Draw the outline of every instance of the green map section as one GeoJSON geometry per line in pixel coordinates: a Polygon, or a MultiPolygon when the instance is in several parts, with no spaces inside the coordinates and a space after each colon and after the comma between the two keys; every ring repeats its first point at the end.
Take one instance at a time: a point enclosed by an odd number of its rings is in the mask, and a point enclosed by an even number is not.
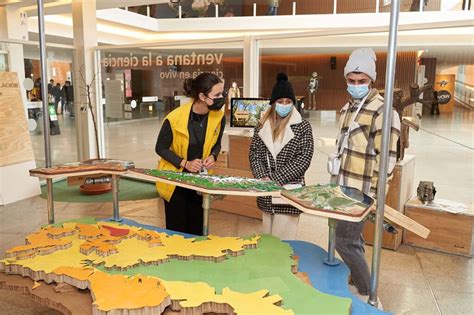
{"type": "Polygon", "coordinates": [[[212,189],[217,190],[221,189],[228,190],[242,190],[260,192],[270,192],[282,190],[282,187],[272,181],[265,181],[251,178],[235,177],[216,175],[207,175],[187,173],[181,173],[177,172],[156,170],[151,169],[149,170],[144,170],[145,174],[170,180],[176,181],[193,185],[208,189],[212,189]]]}
{"type": "Polygon", "coordinates": [[[307,186],[293,190],[281,192],[283,196],[291,196],[300,200],[300,201],[310,203],[313,208],[320,209],[337,211],[348,212],[348,210],[353,208],[358,205],[364,209],[368,206],[367,205],[344,194],[344,193],[339,186],[332,184],[326,185],[317,185],[307,186]]]}
{"type": "Polygon", "coordinates": [[[268,235],[262,235],[257,248],[246,250],[244,255],[236,257],[229,256],[227,260],[218,263],[194,260],[190,261],[183,261],[173,260],[163,265],[134,268],[124,272],[110,272],[99,266],[100,271],[118,274],[136,275],[141,274],[155,276],[169,281],[204,282],[215,288],[217,293],[221,293],[223,288],[227,287],[238,292],[248,293],[264,289],[269,290],[270,294],[279,294],[283,299],[283,308],[292,310],[296,314],[349,314],[351,299],[338,297],[322,293],[297,278],[291,271],[291,266],[295,263],[290,257],[293,252],[290,246],[276,238],[268,235]]]}

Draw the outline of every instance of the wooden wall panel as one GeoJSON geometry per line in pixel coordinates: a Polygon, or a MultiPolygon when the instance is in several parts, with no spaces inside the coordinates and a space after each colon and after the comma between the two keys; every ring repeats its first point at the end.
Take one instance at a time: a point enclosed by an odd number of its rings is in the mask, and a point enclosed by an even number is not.
{"type": "MultiPolygon", "coordinates": [[[[294,0],[296,3],[296,14],[331,14],[333,11],[334,0],[294,0]]],[[[376,12],[376,0],[338,0],[337,5],[337,13],[365,13],[376,12]]],[[[266,15],[268,8],[268,0],[243,0],[243,9],[242,11],[244,16],[249,16],[253,15],[253,3],[257,3],[257,15],[266,15]]],[[[419,0],[401,0],[400,10],[403,12],[414,11],[419,11],[419,0]]],[[[280,6],[278,9],[278,15],[288,15],[292,14],[292,5],[293,1],[287,0],[289,1],[281,1],[280,6]]],[[[425,11],[439,11],[441,7],[441,0],[428,0],[424,8],[425,11]]],[[[390,12],[390,5],[384,6],[383,5],[384,0],[379,0],[380,4],[379,8],[380,12],[390,12]]]]}
{"type": "Polygon", "coordinates": [[[376,4],[374,0],[360,0],[356,1],[352,0],[338,0],[337,5],[337,13],[367,13],[376,12],[376,4]]]}
{"type": "MultiPolygon", "coordinates": [[[[275,81],[276,76],[278,72],[286,72],[293,85],[295,92],[298,96],[307,96],[308,92],[307,87],[311,73],[316,70],[321,77],[319,84],[319,88],[316,98],[317,109],[334,110],[338,110],[347,102],[348,98],[346,91],[346,84],[343,75],[343,70],[348,58],[349,54],[325,54],[323,55],[293,55],[265,56],[261,57],[262,66],[261,71],[260,89],[262,97],[269,96],[275,81]],[[336,57],[336,69],[330,69],[330,57],[336,57]]],[[[416,52],[398,52],[395,81],[395,86],[402,89],[407,93],[410,84],[414,82],[415,78],[416,58],[416,52]]],[[[384,89],[385,81],[386,53],[377,53],[377,80],[374,86],[379,89],[384,89]]]]}
{"type": "Polygon", "coordinates": [[[34,161],[34,155],[25,116],[25,112],[21,95],[17,74],[12,72],[0,72],[0,167],[10,165],[16,164],[28,161],[34,161]]]}
{"type": "Polygon", "coordinates": [[[420,60],[420,64],[425,66],[425,76],[427,79],[429,84],[433,85],[434,87],[435,82],[437,59],[435,58],[421,58],[420,60]]]}
{"type": "Polygon", "coordinates": [[[56,75],[51,78],[55,80],[55,83],[60,83],[62,87],[66,80],[67,80],[67,76],[68,72],[72,72],[72,63],[61,61],[52,61],[50,65],[51,67],[56,69],[56,75]]]}
{"type": "Polygon", "coordinates": [[[41,65],[39,60],[32,60],[32,72],[33,76],[32,78],[33,80],[41,77],[40,72],[41,74],[41,68],[40,70],[41,65]]]}
{"type": "MultiPolygon", "coordinates": [[[[296,3],[296,14],[331,14],[333,11],[333,0],[294,0],[296,3]]],[[[253,16],[253,3],[257,3],[257,15],[266,15],[268,10],[268,0],[243,0],[243,9],[242,11],[244,16],[253,16]]],[[[280,5],[278,9],[278,15],[291,15],[292,11],[293,1],[281,1],[280,5]]]]}

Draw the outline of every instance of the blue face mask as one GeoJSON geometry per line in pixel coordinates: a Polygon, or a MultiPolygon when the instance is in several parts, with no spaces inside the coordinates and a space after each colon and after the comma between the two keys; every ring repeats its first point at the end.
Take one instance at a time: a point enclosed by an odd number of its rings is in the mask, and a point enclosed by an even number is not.
{"type": "Polygon", "coordinates": [[[348,93],[352,96],[353,99],[361,99],[366,96],[369,92],[369,86],[368,84],[364,85],[358,85],[346,84],[348,85],[347,89],[348,93]]]}
{"type": "Polygon", "coordinates": [[[275,105],[275,109],[278,115],[283,118],[287,116],[292,110],[293,109],[293,105],[292,104],[284,105],[280,103],[276,102],[275,105]]]}

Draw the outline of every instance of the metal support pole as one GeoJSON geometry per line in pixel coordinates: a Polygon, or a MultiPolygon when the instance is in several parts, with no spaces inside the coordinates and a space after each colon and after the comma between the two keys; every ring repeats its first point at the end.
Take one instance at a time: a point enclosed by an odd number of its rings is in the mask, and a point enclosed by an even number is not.
{"type": "Polygon", "coordinates": [[[147,7],[147,16],[150,17],[150,5],[147,5],[146,9],[147,7]]]}
{"type": "Polygon", "coordinates": [[[380,0],[375,0],[376,2],[376,13],[379,13],[380,11],[380,0]]]}
{"type": "Polygon", "coordinates": [[[253,16],[256,16],[257,14],[257,4],[255,3],[253,3],[253,16]]]}
{"type": "Polygon", "coordinates": [[[179,14],[178,18],[181,19],[182,17],[182,8],[180,4],[179,3],[178,10],[178,16],[179,14]]]}
{"type": "Polygon", "coordinates": [[[296,14],[296,3],[297,2],[293,1],[292,6],[292,15],[295,16],[296,14]]]}
{"type": "Polygon", "coordinates": [[[379,177],[377,187],[377,202],[372,263],[372,269],[370,283],[370,291],[368,303],[377,307],[377,293],[379,276],[381,252],[383,226],[386,186],[389,155],[389,147],[391,132],[392,111],[394,84],[396,60],[397,35],[400,6],[400,0],[392,0],[391,4],[390,23],[390,27],[385,84],[385,97],[383,113],[382,140],[380,156],[379,177]]]}
{"type": "Polygon", "coordinates": [[[119,195],[118,197],[119,191],[119,179],[118,175],[112,175],[112,185],[113,205],[113,221],[119,222],[123,220],[119,217],[119,195]]]}
{"type": "Polygon", "coordinates": [[[219,16],[219,5],[217,4],[215,4],[215,17],[218,18],[219,16]]]}
{"type": "Polygon", "coordinates": [[[328,218],[329,231],[328,250],[328,255],[327,259],[323,260],[324,264],[331,266],[336,266],[340,264],[339,260],[335,258],[336,236],[337,219],[328,218]]]}
{"type": "Polygon", "coordinates": [[[55,221],[54,216],[54,209],[53,190],[53,184],[52,179],[46,179],[47,187],[47,199],[48,219],[48,223],[50,224],[54,224],[55,221]]]}
{"type": "Polygon", "coordinates": [[[211,204],[211,195],[206,193],[203,193],[202,196],[203,196],[203,200],[202,204],[203,208],[203,236],[207,236],[208,235],[209,221],[209,212],[211,204]]]}
{"type": "Polygon", "coordinates": [[[333,14],[337,14],[337,0],[332,0],[334,1],[333,4],[333,14]]]}
{"type": "MultiPolygon", "coordinates": [[[[51,155],[50,132],[50,126],[49,105],[47,85],[48,84],[46,68],[47,70],[47,63],[45,43],[44,17],[43,10],[43,0],[37,0],[38,20],[39,45],[40,47],[40,61],[41,89],[42,99],[43,121],[44,150],[45,152],[45,167],[51,167],[51,155]]],[[[54,209],[53,186],[52,179],[47,179],[47,198],[48,220],[49,224],[54,223],[54,209]]]]}

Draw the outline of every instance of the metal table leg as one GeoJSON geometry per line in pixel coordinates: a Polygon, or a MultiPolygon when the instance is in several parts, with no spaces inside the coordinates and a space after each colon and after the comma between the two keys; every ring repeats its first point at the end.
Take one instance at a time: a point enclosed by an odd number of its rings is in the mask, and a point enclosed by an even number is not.
{"type": "Polygon", "coordinates": [[[111,181],[112,183],[113,206],[113,219],[111,220],[118,222],[122,221],[122,220],[119,215],[119,199],[118,195],[119,191],[119,179],[118,175],[111,175],[112,179],[111,181]]]}
{"type": "Polygon", "coordinates": [[[335,258],[336,235],[337,220],[335,219],[330,218],[328,219],[329,231],[328,252],[328,257],[322,262],[327,265],[332,266],[336,266],[340,264],[339,260],[335,258]]]}
{"type": "Polygon", "coordinates": [[[203,196],[203,200],[202,204],[203,208],[203,236],[207,236],[208,234],[209,217],[209,213],[211,202],[211,195],[206,193],[203,193],[202,196],[203,196]]]}
{"type": "Polygon", "coordinates": [[[54,224],[55,221],[54,216],[54,209],[53,190],[53,184],[52,179],[46,179],[47,187],[47,199],[48,219],[48,223],[50,224],[54,224]]]}
{"type": "Polygon", "coordinates": [[[222,195],[213,195],[205,193],[202,193],[203,199],[202,205],[203,209],[203,236],[207,236],[208,235],[209,223],[209,212],[211,205],[211,201],[216,200],[222,199],[225,197],[222,195]]]}

